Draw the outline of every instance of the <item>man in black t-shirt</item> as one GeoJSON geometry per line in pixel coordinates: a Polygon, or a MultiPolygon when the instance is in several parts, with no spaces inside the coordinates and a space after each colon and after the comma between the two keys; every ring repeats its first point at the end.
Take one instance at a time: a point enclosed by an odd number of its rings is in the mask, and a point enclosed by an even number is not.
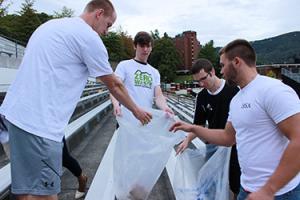
{"type": "MultiPolygon", "coordinates": [[[[194,124],[198,125],[207,126],[212,129],[224,129],[227,121],[229,109],[230,102],[231,100],[239,90],[238,87],[230,85],[223,79],[218,78],[215,74],[214,68],[210,61],[206,59],[198,59],[193,65],[191,70],[194,80],[198,82],[199,86],[205,88],[196,96],[196,107],[194,117],[194,124]]],[[[237,156],[236,147],[234,144],[231,152],[229,176],[230,187],[233,193],[237,196],[240,186],[240,169],[237,156]]],[[[181,143],[177,149],[177,154],[183,152],[187,147],[190,142],[197,136],[192,133],[189,133],[186,139],[181,143]]],[[[218,148],[216,145],[206,142],[206,160],[208,160],[218,148]]]]}

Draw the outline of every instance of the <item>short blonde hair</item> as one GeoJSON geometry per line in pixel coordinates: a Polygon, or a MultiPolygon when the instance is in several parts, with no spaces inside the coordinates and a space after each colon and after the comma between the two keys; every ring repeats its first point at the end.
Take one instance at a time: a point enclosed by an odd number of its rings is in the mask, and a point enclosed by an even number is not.
{"type": "Polygon", "coordinates": [[[104,10],[104,15],[107,16],[111,15],[111,14],[116,11],[115,10],[113,5],[111,1],[109,0],[92,0],[86,5],[85,10],[87,12],[92,12],[96,9],[100,9],[100,8],[104,10]]]}

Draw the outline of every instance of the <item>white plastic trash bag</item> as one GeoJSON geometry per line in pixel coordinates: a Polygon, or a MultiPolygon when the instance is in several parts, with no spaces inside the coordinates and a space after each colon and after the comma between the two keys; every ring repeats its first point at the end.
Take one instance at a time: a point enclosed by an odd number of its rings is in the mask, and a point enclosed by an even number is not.
{"type": "Polygon", "coordinates": [[[196,200],[197,196],[198,182],[198,175],[199,171],[204,164],[205,164],[206,150],[204,144],[201,149],[187,149],[181,154],[177,156],[175,167],[175,171],[173,181],[173,189],[177,200],[196,200]]]}
{"type": "Polygon", "coordinates": [[[150,123],[144,126],[131,123],[124,118],[117,118],[120,127],[117,132],[118,135],[115,147],[113,168],[114,170],[114,187],[117,199],[119,200],[143,200],[147,198],[152,188],[158,179],[164,168],[170,156],[173,147],[185,138],[184,132],[174,134],[174,133],[168,131],[170,127],[174,122],[174,119],[166,117],[166,113],[162,111],[150,109],[153,117],[150,123]]]}
{"type": "Polygon", "coordinates": [[[229,171],[229,162],[230,158],[231,148],[225,147],[219,147],[217,151],[213,155],[205,164],[201,169],[198,175],[198,183],[199,187],[198,189],[197,200],[229,200],[229,177],[228,179],[229,171]]]}
{"type": "Polygon", "coordinates": [[[228,179],[229,169],[229,163],[231,148],[225,147],[219,147],[218,149],[208,161],[204,164],[205,160],[203,152],[206,152],[202,150],[198,152],[186,150],[187,152],[180,157],[177,158],[176,168],[179,168],[175,171],[174,184],[174,190],[177,200],[229,200],[229,183],[228,179]],[[195,164],[198,160],[199,164],[195,164]],[[194,172],[198,169],[198,173],[194,172]],[[191,177],[195,174],[195,178],[191,177]],[[190,170],[190,173],[187,172],[190,170]]]}

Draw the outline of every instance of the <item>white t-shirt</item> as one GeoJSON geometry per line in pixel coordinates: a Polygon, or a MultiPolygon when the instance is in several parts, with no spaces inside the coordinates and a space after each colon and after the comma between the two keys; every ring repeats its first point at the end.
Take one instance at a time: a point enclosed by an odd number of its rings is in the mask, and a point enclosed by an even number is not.
{"type": "MultiPolygon", "coordinates": [[[[143,64],[138,62],[133,59],[129,59],[131,60],[126,60],[119,63],[115,71],[116,76],[118,76],[123,82],[128,91],[130,96],[138,106],[144,108],[144,109],[151,108],[153,103],[153,99],[155,95],[155,87],[160,85],[160,75],[158,71],[149,64],[143,64]]],[[[134,117],[130,111],[124,107],[122,107],[122,115],[127,118],[133,122],[138,122],[134,117]]]]}
{"type": "MultiPolygon", "coordinates": [[[[257,75],[253,81],[239,91],[235,97],[231,101],[228,121],[231,122],[236,132],[236,136],[238,155],[242,173],[241,178],[241,184],[244,189],[251,192],[257,191],[266,183],[277,167],[285,149],[288,145],[289,141],[278,128],[277,124],[291,116],[300,112],[300,102],[298,97],[294,90],[289,87],[278,80],[263,76],[257,75]]],[[[293,189],[300,183],[300,176],[298,175],[275,194],[280,195],[293,189]]]]}
{"type": "Polygon", "coordinates": [[[14,81],[8,91],[5,99],[0,109],[0,113],[4,115],[9,121],[27,132],[56,141],[61,141],[64,134],[64,130],[76,106],[87,80],[88,76],[95,77],[112,74],[113,72],[108,61],[108,56],[107,51],[102,41],[97,33],[80,17],[51,20],[41,26],[34,32],[29,41],[21,65],[14,81]]]}

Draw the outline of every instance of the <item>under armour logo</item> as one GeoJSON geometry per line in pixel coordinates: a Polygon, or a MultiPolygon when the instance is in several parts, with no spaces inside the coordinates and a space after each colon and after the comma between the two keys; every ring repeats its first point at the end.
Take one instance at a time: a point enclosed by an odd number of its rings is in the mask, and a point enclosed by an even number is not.
{"type": "Polygon", "coordinates": [[[246,103],[242,104],[241,108],[244,109],[246,109],[251,108],[251,104],[249,103],[246,103]]]}
{"type": "Polygon", "coordinates": [[[44,182],[44,186],[47,187],[49,186],[54,187],[54,182],[52,182],[49,184],[48,182],[44,182]]]}

